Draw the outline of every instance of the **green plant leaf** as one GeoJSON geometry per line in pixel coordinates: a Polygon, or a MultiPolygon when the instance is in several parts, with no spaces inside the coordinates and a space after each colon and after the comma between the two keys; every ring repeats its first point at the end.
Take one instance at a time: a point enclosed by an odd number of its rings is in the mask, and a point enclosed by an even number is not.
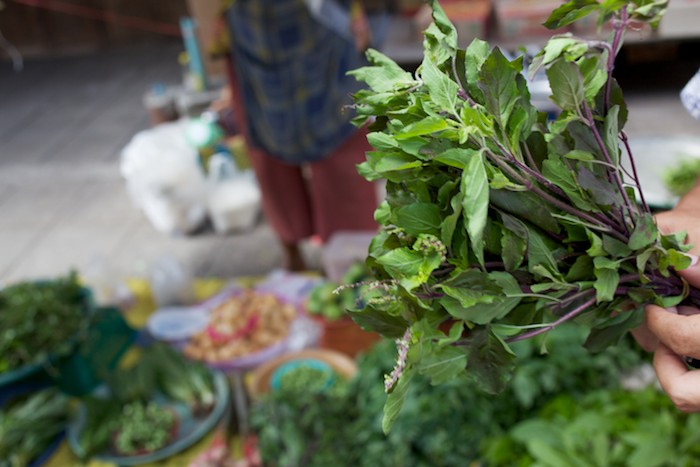
{"type": "Polygon", "coordinates": [[[388,394],[383,413],[382,425],[382,429],[385,434],[388,434],[397,418],[400,412],[408,391],[410,382],[414,375],[414,371],[409,370],[405,370],[401,375],[397,383],[391,392],[388,394]]]}
{"type": "Polygon", "coordinates": [[[644,215],[637,219],[637,224],[630,238],[628,245],[632,250],[640,250],[645,248],[652,244],[658,238],[658,229],[652,215],[644,215]]]}
{"type": "Polygon", "coordinates": [[[598,10],[599,6],[597,0],[572,0],[563,4],[554,10],[543,24],[546,27],[550,29],[557,29],[571,24],[598,10]]]}
{"type": "MultiPolygon", "coordinates": [[[[594,271],[596,278],[594,285],[595,290],[596,288],[596,299],[597,303],[608,302],[613,300],[619,283],[619,272],[615,269],[606,267],[602,268],[596,266],[594,271]]],[[[596,260],[605,258],[599,257],[596,260]]]]}
{"type": "Polygon", "coordinates": [[[447,112],[452,115],[457,115],[458,85],[444,73],[440,71],[435,63],[427,55],[423,61],[420,68],[420,74],[431,98],[432,105],[434,105],[437,111],[442,111],[447,112]]]}
{"type": "Polygon", "coordinates": [[[364,67],[354,70],[348,72],[348,74],[354,76],[357,80],[362,81],[368,84],[370,88],[377,92],[390,92],[414,86],[416,82],[411,74],[406,71],[387,56],[376,50],[372,49],[368,49],[366,53],[368,61],[374,66],[364,67]]]}
{"type": "Polygon", "coordinates": [[[502,128],[506,127],[513,110],[520,97],[517,91],[516,79],[521,71],[519,67],[508,61],[508,60],[498,48],[494,48],[483,63],[479,72],[479,88],[482,92],[484,97],[484,106],[494,116],[502,128]]]}
{"type": "Polygon", "coordinates": [[[463,374],[467,363],[467,357],[463,349],[449,346],[436,349],[432,353],[421,359],[420,363],[417,367],[418,371],[430,378],[433,385],[443,384],[463,374]]]}
{"type": "Polygon", "coordinates": [[[449,166],[464,169],[472,157],[478,157],[478,151],[472,149],[458,148],[453,148],[439,154],[432,160],[443,163],[449,166]]]}
{"type": "Polygon", "coordinates": [[[487,328],[482,328],[471,333],[468,339],[470,350],[468,354],[467,367],[472,376],[483,389],[493,394],[501,392],[510,378],[510,371],[513,367],[515,362],[515,356],[508,346],[496,335],[487,328]]]}
{"type": "Polygon", "coordinates": [[[412,235],[428,234],[439,235],[441,228],[441,223],[442,219],[438,205],[427,203],[410,204],[399,209],[395,213],[395,222],[412,235]]]}
{"type": "Polygon", "coordinates": [[[400,338],[404,334],[408,324],[404,319],[398,316],[394,316],[383,310],[381,310],[370,304],[364,306],[363,311],[348,311],[349,315],[353,321],[357,324],[364,330],[370,332],[376,332],[387,338],[400,338]]]}
{"type": "Polygon", "coordinates": [[[419,136],[428,135],[432,133],[438,132],[448,127],[447,121],[443,118],[436,116],[429,116],[419,121],[411,124],[403,128],[396,136],[396,140],[404,140],[419,136]]]}
{"type": "Polygon", "coordinates": [[[483,256],[484,252],[483,235],[488,215],[489,197],[489,187],[482,153],[476,153],[471,156],[463,173],[462,178],[461,191],[464,195],[463,204],[463,210],[472,250],[481,264],[484,261],[483,256]]]}
{"type": "Polygon", "coordinates": [[[552,92],[552,100],[563,109],[576,113],[580,107],[584,99],[584,83],[581,73],[576,64],[560,59],[554,62],[546,71],[552,92]]]}
{"type": "Polygon", "coordinates": [[[480,70],[489,55],[491,47],[487,42],[479,39],[474,39],[470,44],[466,50],[465,63],[465,72],[469,89],[467,90],[476,102],[483,102],[483,95],[477,84],[480,70]]]}

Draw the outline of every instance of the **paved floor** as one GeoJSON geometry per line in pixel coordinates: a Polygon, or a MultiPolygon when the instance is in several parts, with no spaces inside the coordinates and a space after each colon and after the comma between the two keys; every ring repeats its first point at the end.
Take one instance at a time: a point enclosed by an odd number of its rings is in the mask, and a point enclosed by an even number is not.
{"type": "MultiPolygon", "coordinates": [[[[14,73],[7,62],[0,62],[0,282],[8,283],[19,280],[63,274],[73,267],[84,272],[103,260],[117,277],[143,275],[154,260],[165,255],[176,257],[193,275],[228,277],[266,273],[279,266],[282,257],[272,234],[263,219],[250,233],[221,236],[209,231],[187,237],[170,237],[155,230],[141,212],[132,206],[119,171],[119,152],[135,133],[148,127],[147,115],[141,104],[141,95],[154,82],[177,83],[180,71],[177,62],[180,43],[164,42],[92,55],[29,61],[22,73],[14,73]]],[[[670,84],[646,88],[637,86],[627,96],[630,112],[628,131],[632,138],[640,136],[700,135],[700,123],[688,116],[678,100],[679,83],[677,78],[670,84]]],[[[318,265],[318,248],[306,245],[312,264],[318,265]]]]}

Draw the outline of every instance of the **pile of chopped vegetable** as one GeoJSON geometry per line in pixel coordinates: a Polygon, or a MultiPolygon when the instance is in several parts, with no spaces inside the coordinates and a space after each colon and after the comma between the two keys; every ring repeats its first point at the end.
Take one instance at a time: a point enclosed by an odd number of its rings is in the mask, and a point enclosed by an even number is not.
{"type": "Polygon", "coordinates": [[[87,294],[85,289],[79,284],[75,272],[66,277],[47,281],[18,283],[0,290],[0,373],[14,370],[22,366],[42,362],[51,356],[64,354],[70,350],[73,346],[87,331],[89,319],[87,294]]]}
{"type": "Polygon", "coordinates": [[[114,425],[115,435],[114,445],[117,452],[126,455],[136,455],[153,452],[166,446],[173,438],[177,420],[175,414],[171,409],[151,403],[145,403],[141,401],[134,401],[124,406],[121,415],[114,425]]]}

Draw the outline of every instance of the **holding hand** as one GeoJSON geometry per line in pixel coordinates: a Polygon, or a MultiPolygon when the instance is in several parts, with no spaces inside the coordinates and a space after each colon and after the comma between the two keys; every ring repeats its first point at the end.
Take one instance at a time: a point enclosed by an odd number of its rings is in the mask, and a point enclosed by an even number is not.
{"type": "MultiPolygon", "coordinates": [[[[646,310],[646,326],[635,331],[635,336],[642,347],[650,351],[654,350],[654,366],[659,382],[669,397],[679,409],[685,412],[700,412],[700,371],[689,370],[684,357],[700,358],[700,310],[693,307],[676,307],[665,309],[655,305],[647,305],[646,310]]],[[[695,246],[690,252],[693,262],[689,268],[677,272],[692,286],[700,289],[700,267],[697,256],[700,252],[700,202],[700,186],[690,191],[673,210],[657,215],[656,220],[661,231],[666,232],[687,231],[688,241],[695,246]]]]}

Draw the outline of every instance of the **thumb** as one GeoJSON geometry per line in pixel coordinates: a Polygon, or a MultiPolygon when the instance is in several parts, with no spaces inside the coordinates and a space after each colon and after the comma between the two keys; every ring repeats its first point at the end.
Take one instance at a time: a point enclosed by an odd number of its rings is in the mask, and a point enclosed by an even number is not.
{"type": "Polygon", "coordinates": [[[697,314],[688,316],[681,314],[676,314],[676,309],[665,309],[652,304],[645,307],[646,315],[646,325],[651,332],[666,346],[678,355],[700,358],[700,340],[696,337],[700,335],[700,315],[697,314]]]}
{"type": "Polygon", "coordinates": [[[691,259],[691,263],[689,267],[685,269],[677,271],[678,275],[685,279],[692,287],[700,288],[700,264],[698,264],[698,256],[688,253],[685,254],[691,259]]]}

